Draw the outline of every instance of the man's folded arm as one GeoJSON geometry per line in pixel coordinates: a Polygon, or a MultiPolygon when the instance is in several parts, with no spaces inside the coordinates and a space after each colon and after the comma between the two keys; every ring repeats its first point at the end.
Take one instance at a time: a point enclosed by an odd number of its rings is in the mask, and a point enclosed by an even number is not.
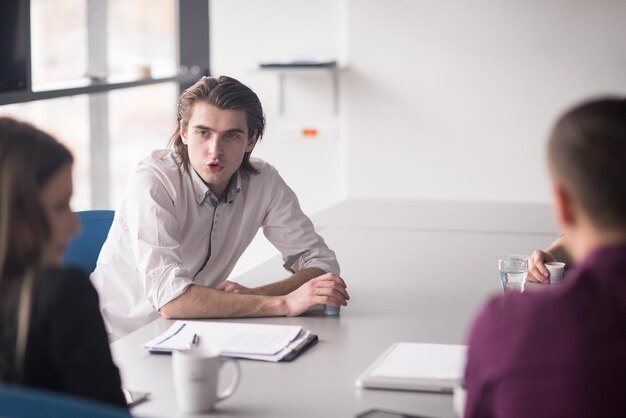
{"type": "Polygon", "coordinates": [[[167,319],[180,318],[213,318],[236,317],[272,316],[281,316],[287,313],[284,300],[280,298],[256,295],[231,293],[202,286],[190,285],[186,291],[160,308],[161,315],[167,319]]]}

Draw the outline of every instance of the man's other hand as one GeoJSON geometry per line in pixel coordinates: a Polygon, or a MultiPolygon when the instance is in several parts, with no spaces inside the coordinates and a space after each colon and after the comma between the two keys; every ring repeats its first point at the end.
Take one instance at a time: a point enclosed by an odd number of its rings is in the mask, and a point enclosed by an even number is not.
{"type": "Polygon", "coordinates": [[[347,306],[347,302],[350,298],[346,288],[346,284],[342,278],[331,273],[327,273],[310,280],[303,284],[299,288],[283,297],[287,308],[286,316],[296,316],[301,314],[316,304],[325,304],[335,306],[347,306]]]}

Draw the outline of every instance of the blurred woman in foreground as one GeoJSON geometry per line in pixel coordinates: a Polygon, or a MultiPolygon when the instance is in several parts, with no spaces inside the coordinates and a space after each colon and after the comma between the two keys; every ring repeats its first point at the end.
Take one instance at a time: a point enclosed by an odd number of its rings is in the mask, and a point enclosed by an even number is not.
{"type": "Polygon", "coordinates": [[[66,148],[49,135],[28,124],[0,116],[0,380],[5,383],[14,383],[67,393],[122,406],[126,405],[122,392],[119,371],[113,363],[103,322],[99,312],[97,294],[83,270],[59,266],[70,237],[80,231],[78,221],[70,206],[72,191],[72,156],[66,148]]]}

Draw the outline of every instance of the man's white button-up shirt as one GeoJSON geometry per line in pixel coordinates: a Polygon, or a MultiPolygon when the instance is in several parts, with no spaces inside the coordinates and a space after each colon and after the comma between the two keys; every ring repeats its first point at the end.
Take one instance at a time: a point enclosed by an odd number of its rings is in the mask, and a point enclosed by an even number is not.
{"type": "Polygon", "coordinates": [[[192,168],[187,171],[179,165],[173,152],[168,150],[158,150],[140,162],[131,178],[121,205],[116,212],[112,226],[91,278],[99,293],[102,314],[111,338],[116,339],[159,317],[158,309],[180,295],[192,284],[214,287],[227,279],[239,258],[261,227],[268,240],[282,253],[285,268],[293,272],[309,267],[316,267],[338,275],[339,268],[335,255],[316,232],[310,219],[302,212],[295,194],[285,183],[274,167],[259,159],[251,159],[251,164],[261,172],[256,175],[237,172],[228,187],[225,199],[218,202],[207,186],[192,168]]]}

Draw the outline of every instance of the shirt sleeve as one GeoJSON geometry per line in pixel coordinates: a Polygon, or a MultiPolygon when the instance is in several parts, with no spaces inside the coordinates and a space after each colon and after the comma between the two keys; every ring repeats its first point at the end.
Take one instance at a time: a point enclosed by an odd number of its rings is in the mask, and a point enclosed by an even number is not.
{"type": "Polygon", "coordinates": [[[312,222],[302,211],[295,193],[290,189],[274,168],[270,168],[274,177],[274,186],[272,192],[272,197],[263,222],[263,232],[266,237],[282,254],[285,269],[296,272],[305,268],[316,267],[339,276],[340,270],[335,254],[326,244],[322,238],[316,233],[312,222]]]}
{"type": "Polygon", "coordinates": [[[124,209],[130,242],[138,273],[142,282],[145,296],[154,309],[158,311],[163,306],[183,293],[193,283],[191,274],[183,265],[180,253],[179,223],[175,209],[175,201],[179,196],[175,193],[181,188],[173,181],[153,167],[143,167],[138,170],[130,181],[124,209]]]}
{"type": "Polygon", "coordinates": [[[83,397],[123,406],[127,405],[121,389],[121,381],[118,369],[113,362],[103,321],[99,311],[97,292],[84,272],[79,269],[54,270],[51,274],[56,277],[43,277],[41,290],[37,304],[44,308],[37,317],[42,328],[35,327],[33,331],[48,335],[38,349],[43,350],[45,346],[50,352],[50,367],[55,371],[58,390],[83,397]]]}

